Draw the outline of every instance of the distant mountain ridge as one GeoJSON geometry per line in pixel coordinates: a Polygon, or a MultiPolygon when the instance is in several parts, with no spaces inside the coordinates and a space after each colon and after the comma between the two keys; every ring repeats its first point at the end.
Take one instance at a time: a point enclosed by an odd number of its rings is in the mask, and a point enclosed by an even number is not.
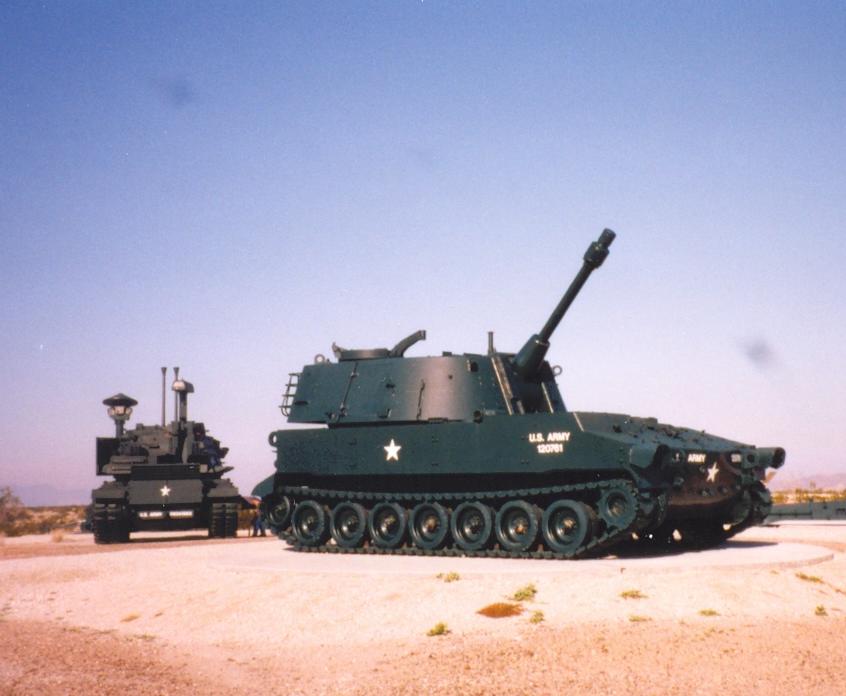
{"type": "Polygon", "coordinates": [[[779,471],[767,485],[773,491],[791,491],[797,489],[810,489],[812,486],[817,489],[840,490],[846,489],[846,472],[819,474],[798,474],[787,471],[783,472],[779,471]]]}

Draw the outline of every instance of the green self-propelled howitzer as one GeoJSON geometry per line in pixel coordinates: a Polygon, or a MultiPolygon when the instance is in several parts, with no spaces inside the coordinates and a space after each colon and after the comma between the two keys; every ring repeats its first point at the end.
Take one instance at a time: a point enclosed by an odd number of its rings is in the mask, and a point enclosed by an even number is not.
{"type": "Polygon", "coordinates": [[[314,363],[291,375],[281,408],[290,423],[320,424],[319,428],[274,431],[269,441],[276,450],[276,473],[255,487],[266,519],[276,533],[300,550],[376,553],[427,553],[562,558],[601,554],[618,543],[631,541],[659,546],[680,543],[699,548],[714,545],[765,518],[772,504],[764,482],[766,468],[782,466],[786,455],[782,448],[759,448],[697,431],[621,414],[568,411],[554,378],[560,372],[545,360],[549,339],[591,273],[602,264],[616,235],[607,229],[586,251],[583,266],[540,332],[532,336],[517,354],[498,352],[489,333],[487,354],[444,354],[432,357],[403,357],[408,348],[426,336],[419,330],[392,348],[349,350],[333,346],[336,363],[317,355],[314,363]]]}

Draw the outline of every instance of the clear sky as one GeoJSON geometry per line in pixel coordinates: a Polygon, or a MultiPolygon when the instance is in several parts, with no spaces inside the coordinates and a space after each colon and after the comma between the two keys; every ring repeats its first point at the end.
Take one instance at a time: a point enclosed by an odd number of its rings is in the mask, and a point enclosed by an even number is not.
{"type": "Polygon", "coordinates": [[[94,487],[94,437],[114,432],[100,400],[120,390],[140,400],[132,423],[159,421],[160,365],[178,365],[197,390],[190,407],[229,448],[234,480],[245,492],[274,469],[267,434],[285,423],[278,409],[286,378],[336,342],[347,347],[389,346],[420,327],[430,333],[409,355],[484,350],[489,328],[501,350],[515,350],[541,325],[578,268],[586,246],[606,225],[619,233],[607,263],[592,278],[554,337],[549,360],[564,367],[559,382],[569,408],[647,415],[760,445],[787,447],[789,468],[814,473],[846,469],[842,431],[846,410],[846,279],[846,6],[841,2],[719,2],[450,3],[426,2],[324,3],[2,2],[0,16],[0,484],[94,487]]]}

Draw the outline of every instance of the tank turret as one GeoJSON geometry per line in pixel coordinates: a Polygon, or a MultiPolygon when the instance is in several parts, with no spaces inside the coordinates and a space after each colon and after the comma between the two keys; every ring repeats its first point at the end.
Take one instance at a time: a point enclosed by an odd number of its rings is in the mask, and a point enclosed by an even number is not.
{"type": "Polygon", "coordinates": [[[321,355],[289,379],[281,407],[289,422],[320,427],[273,431],[268,439],[276,451],[276,473],[254,489],[271,526],[297,549],[397,553],[449,553],[570,558],[599,554],[621,543],[713,545],[764,519],[772,504],[764,482],[766,469],[781,467],[786,456],[782,448],[761,448],[690,429],[621,414],[568,411],[554,378],[559,373],[545,360],[550,338],[592,272],[604,262],[616,234],[607,228],[584,254],[582,267],[540,331],[515,354],[496,351],[490,333],[487,354],[446,352],[439,356],[405,357],[406,350],[427,335],[421,330],[389,348],[348,350],[333,344],[334,363],[321,355]]]}
{"type": "Polygon", "coordinates": [[[294,373],[281,408],[292,423],[325,423],[331,427],[384,422],[480,421],[483,417],[501,414],[509,415],[562,410],[564,406],[551,369],[545,359],[550,337],[589,276],[606,258],[615,233],[607,228],[585,253],[582,267],[540,332],[533,335],[516,355],[495,352],[491,346],[487,355],[443,353],[440,357],[404,358],[406,350],[427,337],[424,329],[414,332],[391,348],[346,349],[333,344],[333,353],[339,362],[333,363],[320,356],[300,373],[294,373]]]}

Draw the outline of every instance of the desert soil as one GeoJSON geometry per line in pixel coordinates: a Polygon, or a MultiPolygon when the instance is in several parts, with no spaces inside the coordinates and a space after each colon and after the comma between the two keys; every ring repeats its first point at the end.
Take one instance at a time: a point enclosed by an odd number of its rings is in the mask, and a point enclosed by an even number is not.
{"type": "Polygon", "coordinates": [[[723,549],[655,558],[614,558],[573,562],[297,554],[275,539],[200,540],[182,537],[137,540],[125,546],[95,547],[89,535],[72,535],[57,543],[48,536],[5,540],[0,547],[0,694],[140,693],[149,694],[222,694],[250,688],[290,694],[427,694],[432,692],[527,694],[599,691],[615,694],[846,694],[846,525],[794,523],[748,531],[723,549]],[[510,618],[488,618],[476,612],[490,603],[507,602],[516,590],[532,583],[538,591],[532,599],[517,603],[523,612],[510,618]],[[441,621],[448,632],[431,638],[426,633],[441,621]],[[456,581],[444,582],[447,572],[459,573],[456,581]]]}

